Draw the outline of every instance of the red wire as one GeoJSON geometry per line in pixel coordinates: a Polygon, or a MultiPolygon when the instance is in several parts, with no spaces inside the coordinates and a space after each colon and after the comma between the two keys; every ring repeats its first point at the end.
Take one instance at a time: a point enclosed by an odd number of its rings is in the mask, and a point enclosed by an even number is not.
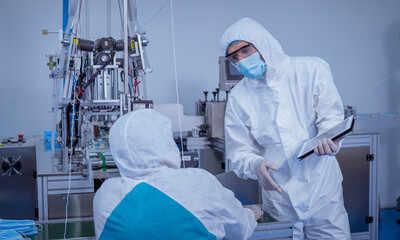
{"type": "Polygon", "coordinates": [[[138,78],[135,78],[134,85],[134,93],[136,96],[137,88],[138,84],[140,84],[141,81],[138,82],[137,79],[138,78]]]}

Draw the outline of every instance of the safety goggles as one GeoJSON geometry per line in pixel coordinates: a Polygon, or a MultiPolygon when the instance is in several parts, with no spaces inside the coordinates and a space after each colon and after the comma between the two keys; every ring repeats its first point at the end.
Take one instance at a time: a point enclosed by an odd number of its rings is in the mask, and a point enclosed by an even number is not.
{"type": "Polygon", "coordinates": [[[231,53],[226,55],[225,57],[232,63],[234,64],[238,62],[241,59],[243,59],[257,52],[256,48],[250,43],[246,45],[231,53]]]}

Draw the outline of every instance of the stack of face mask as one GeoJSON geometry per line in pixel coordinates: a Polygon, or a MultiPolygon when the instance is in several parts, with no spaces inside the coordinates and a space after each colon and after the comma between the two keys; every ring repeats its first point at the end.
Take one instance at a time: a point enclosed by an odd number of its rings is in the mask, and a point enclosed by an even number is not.
{"type": "Polygon", "coordinates": [[[37,229],[36,229],[34,221],[30,220],[8,220],[0,219],[0,240],[3,239],[8,239],[15,240],[24,239],[29,235],[34,235],[38,233],[37,229]]]}

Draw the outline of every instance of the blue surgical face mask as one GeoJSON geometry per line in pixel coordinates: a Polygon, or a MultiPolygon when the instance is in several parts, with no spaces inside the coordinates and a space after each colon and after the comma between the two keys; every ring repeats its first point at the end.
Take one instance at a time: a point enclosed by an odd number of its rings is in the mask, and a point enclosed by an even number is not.
{"type": "Polygon", "coordinates": [[[0,230],[0,239],[15,240],[21,240],[25,239],[14,230],[12,229],[10,230],[0,230]]]}
{"type": "Polygon", "coordinates": [[[38,232],[36,227],[34,221],[30,220],[8,220],[0,219],[0,238],[1,240],[4,235],[8,236],[12,236],[9,234],[14,234],[13,231],[20,235],[30,235],[37,234],[38,232]]]}
{"type": "Polygon", "coordinates": [[[241,73],[246,77],[251,79],[255,79],[260,77],[264,74],[266,69],[266,65],[264,61],[261,59],[260,54],[257,52],[240,61],[236,63],[237,70],[241,73]]]}

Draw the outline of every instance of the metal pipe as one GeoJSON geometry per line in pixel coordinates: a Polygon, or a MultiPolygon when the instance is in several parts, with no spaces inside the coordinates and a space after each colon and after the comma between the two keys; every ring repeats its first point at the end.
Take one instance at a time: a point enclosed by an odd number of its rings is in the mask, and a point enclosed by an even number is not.
{"type": "Polygon", "coordinates": [[[89,19],[90,21],[89,14],[89,1],[85,1],[85,11],[86,33],[86,38],[89,39],[90,37],[90,23],[89,19]]]}
{"type": "Polygon", "coordinates": [[[128,75],[129,71],[128,57],[129,59],[128,52],[128,0],[124,0],[124,5],[123,12],[124,10],[123,16],[124,22],[123,20],[124,36],[124,77],[125,88],[124,90],[126,95],[128,93],[129,89],[128,82],[130,81],[128,80],[129,74],[128,75]]]}
{"type": "Polygon", "coordinates": [[[93,175],[92,168],[93,170],[92,162],[89,157],[89,153],[90,152],[86,151],[86,159],[88,166],[88,172],[89,174],[88,175],[90,184],[93,180],[91,179],[93,179],[93,175]]]}
{"type": "Polygon", "coordinates": [[[123,95],[120,95],[120,117],[124,116],[123,115],[123,105],[124,107],[123,100],[123,95]]]}
{"type": "MultiPolygon", "coordinates": [[[[94,157],[90,157],[90,160],[93,162],[97,162],[95,161],[99,162],[97,161],[102,161],[102,158],[94,157]]],[[[105,156],[103,155],[105,160],[108,161],[114,161],[113,157],[111,156],[105,156]]]]}
{"type": "MultiPolygon", "coordinates": [[[[96,166],[97,165],[101,166],[103,163],[102,161],[92,161],[92,166],[96,166]]],[[[106,161],[106,165],[108,166],[109,165],[115,165],[115,162],[113,161],[106,161]]]]}
{"type": "Polygon", "coordinates": [[[108,162],[108,160],[104,166],[103,163],[104,162],[93,162],[92,165],[92,169],[99,169],[103,167],[110,168],[115,168],[118,166],[114,163],[116,162],[108,162]]]}
{"type": "Polygon", "coordinates": [[[104,100],[108,100],[108,93],[107,95],[108,91],[107,79],[108,75],[108,69],[102,69],[104,70],[100,73],[103,77],[103,84],[104,96],[104,100]]]}
{"type": "Polygon", "coordinates": [[[138,40],[138,45],[140,53],[141,60],[142,62],[142,66],[143,72],[144,74],[146,70],[144,58],[144,54],[143,50],[141,37],[140,33],[137,34],[138,40]]]}
{"type": "Polygon", "coordinates": [[[107,0],[107,36],[111,36],[111,0],[107,0]]]}
{"type": "Polygon", "coordinates": [[[131,95],[128,94],[127,99],[128,108],[128,112],[131,112],[132,110],[131,97],[132,99],[131,95]]]}

